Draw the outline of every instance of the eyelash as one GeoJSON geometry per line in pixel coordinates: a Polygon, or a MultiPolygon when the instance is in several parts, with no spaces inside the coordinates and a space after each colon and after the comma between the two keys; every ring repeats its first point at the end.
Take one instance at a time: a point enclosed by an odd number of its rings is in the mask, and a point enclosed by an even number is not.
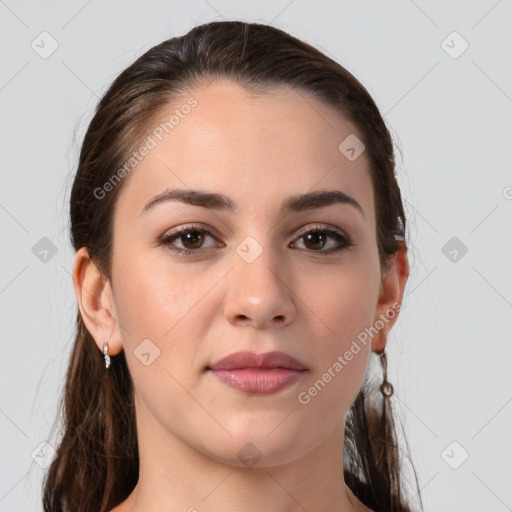
{"type": "MultiPolygon", "coordinates": [[[[216,238],[214,234],[209,230],[198,225],[187,225],[176,231],[165,235],[158,239],[158,244],[168,246],[168,249],[179,254],[184,255],[196,254],[202,250],[200,249],[184,249],[170,246],[171,242],[179,238],[183,235],[192,232],[196,232],[209,235],[214,238],[216,238]]],[[[307,252],[317,253],[325,255],[330,255],[337,254],[354,245],[348,236],[339,231],[319,226],[315,226],[315,227],[303,230],[301,230],[297,236],[298,239],[302,238],[307,235],[313,233],[323,233],[328,235],[335,239],[342,246],[336,249],[327,251],[320,250],[316,251],[306,249],[307,252]]]]}

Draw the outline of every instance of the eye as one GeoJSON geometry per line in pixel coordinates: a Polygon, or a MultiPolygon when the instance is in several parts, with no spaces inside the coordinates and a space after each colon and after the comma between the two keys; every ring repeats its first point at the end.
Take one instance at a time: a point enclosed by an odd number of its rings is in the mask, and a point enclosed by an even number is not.
{"type": "Polygon", "coordinates": [[[183,254],[190,254],[199,252],[199,249],[204,249],[203,245],[206,238],[215,238],[211,231],[197,225],[187,225],[173,232],[166,234],[158,240],[161,245],[166,245],[171,250],[183,254]],[[181,243],[182,247],[173,246],[176,240],[181,243]]]}
{"type": "Polygon", "coordinates": [[[348,236],[344,234],[341,230],[328,228],[320,226],[315,226],[315,227],[303,230],[299,234],[299,240],[303,240],[303,243],[306,249],[310,249],[310,252],[317,252],[324,255],[338,253],[354,245],[348,236]],[[329,239],[331,239],[331,247],[333,239],[336,242],[333,249],[329,250],[322,250],[329,245],[329,239]]]}

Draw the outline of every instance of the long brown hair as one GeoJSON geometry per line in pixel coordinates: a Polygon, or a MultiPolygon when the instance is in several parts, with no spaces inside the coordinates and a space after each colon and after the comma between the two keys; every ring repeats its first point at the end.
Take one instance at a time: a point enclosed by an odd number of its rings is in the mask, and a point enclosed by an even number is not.
{"type": "MultiPolygon", "coordinates": [[[[375,199],[377,242],[381,265],[385,266],[405,241],[406,220],[396,176],[392,139],[376,105],[364,86],[343,67],[313,47],[279,29],[262,24],[223,20],[195,27],[183,36],[167,40],[150,49],[118,76],[100,101],[84,138],[70,200],[71,238],[75,250],[85,246],[96,265],[107,278],[111,277],[112,259],[113,209],[123,181],[104,194],[102,187],[129,158],[147,132],[148,126],[160,109],[180,93],[217,78],[229,78],[249,90],[264,91],[266,87],[285,86],[311,94],[341,114],[356,126],[367,152],[375,199]]],[[[43,486],[43,503],[45,512],[107,512],[126,499],[137,483],[139,464],[132,381],[123,351],[113,357],[111,367],[105,371],[103,355],[77,312],[76,337],[59,406],[62,434],[56,456],[46,474],[43,486]]],[[[379,400],[378,393],[366,380],[346,417],[344,467],[345,481],[359,499],[375,511],[398,512],[409,510],[403,468],[391,402],[379,400]]]]}

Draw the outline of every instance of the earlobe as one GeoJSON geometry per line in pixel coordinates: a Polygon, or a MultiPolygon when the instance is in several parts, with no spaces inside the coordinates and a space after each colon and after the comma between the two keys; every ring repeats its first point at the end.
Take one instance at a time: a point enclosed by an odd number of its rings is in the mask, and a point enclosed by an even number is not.
{"type": "Polygon", "coordinates": [[[86,327],[98,346],[99,350],[103,353],[103,344],[108,339],[109,354],[114,355],[120,352],[122,344],[112,293],[111,285],[107,278],[100,272],[90,257],[86,247],[82,247],[76,253],[73,268],[73,284],[81,316],[86,327]]]}
{"type": "Polygon", "coordinates": [[[407,248],[404,242],[400,241],[399,248],[396,253],[392,255],[388,267],[382,277],[381,285],[374,323],[377,328],[382,327],[372,341],[372,350],[377,353],[382,353],[385,349],[387,341],[387,334],[397,320],[403,297],[405,287],[409,274],[409,267],[407,257],[407,248]]]}

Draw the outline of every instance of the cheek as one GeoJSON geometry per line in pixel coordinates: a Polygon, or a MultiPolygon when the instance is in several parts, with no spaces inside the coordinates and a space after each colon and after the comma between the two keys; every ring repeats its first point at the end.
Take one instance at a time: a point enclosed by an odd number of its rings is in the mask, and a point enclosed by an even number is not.
{"type": "Polygon", "coordinates": [[[164,261],[146,261],[133,257],[129,258],[118,258],[113,276],[116,305],[126,359],[138,398],[145,406],[139,411],[149,411],[160,423],[172,427],[176,413],[184,415],[195,406],[188,393],[193,390],[196,367],[192,367],[198,347],[198,340],[202,339],[203,326],[209,320],[205,315],[199,314],[200,299],[204,294],[204,284],[197,283],[183,265],[177,270],[164,261]]]}
{"type": "Polygon", "coordinates": [[[307,294],[307,304],[320,321],[316,323],[318,330],[315,337],[315,366],[307,383],[302,388],[297,402],[316,413],[333,417],[342,415],[349,409],[362,385],[371,351],[371,338],[368,334],[368,329],[373,324],[380,283],[379,274],[372,263],[360,261],[359,269],[355,265],[331,274],[329,278],[317,280],[317,286],[307,294]]]}
{"type": "Polygon", "coordinates": [[[181,265],[173,262],[165,255],[149,258],[119,258],[116,262],[115,272],[113,276],[117,311],[126,358],[136,386],[141,393],[151,393],[155,389],[165,389],[169,396],[180,396],[181,390],[177,382],[181,383],[191,390],[195,384],[195,372],[199,371],[197,354],[218,309],[214,307],[214,293],[205,295],[205,291],[213,289],[221,274],[217,272],[198,273],[194,265],[181,265]],[[152,362],[146,366],[149,358],[152,362]]]}
{"type": "Polygon", "coordinates": [[[117,273],[114,277],[116,297],[119,308],[119,319],[125,323],[128,331],[133,335],[154,338],[156,343],[163,343],[172,336],[174,332],[180,329],[180,324],[193,309],[202,296],[207,285],[204,281],[198,282],[191,266],[171,264],[164,257],[152,258],[134,257],[117,260],[117,273]]]}
{"type": "Polygon", "coordinates": [[[305,298],[305,302],[322,322],[323,326],[319,334],[326,339],[324,345],[329,352],[341,350],[344,345],[370,325],[374,318],[380,285],[380,274],[374,258],[365,260],[361,259],[353,263],[342,266],[336,269],[333,265],[330,271],[321,275],[317,275],[313,286],[308,278],[303,278],[301,296],[305,298]]]}

